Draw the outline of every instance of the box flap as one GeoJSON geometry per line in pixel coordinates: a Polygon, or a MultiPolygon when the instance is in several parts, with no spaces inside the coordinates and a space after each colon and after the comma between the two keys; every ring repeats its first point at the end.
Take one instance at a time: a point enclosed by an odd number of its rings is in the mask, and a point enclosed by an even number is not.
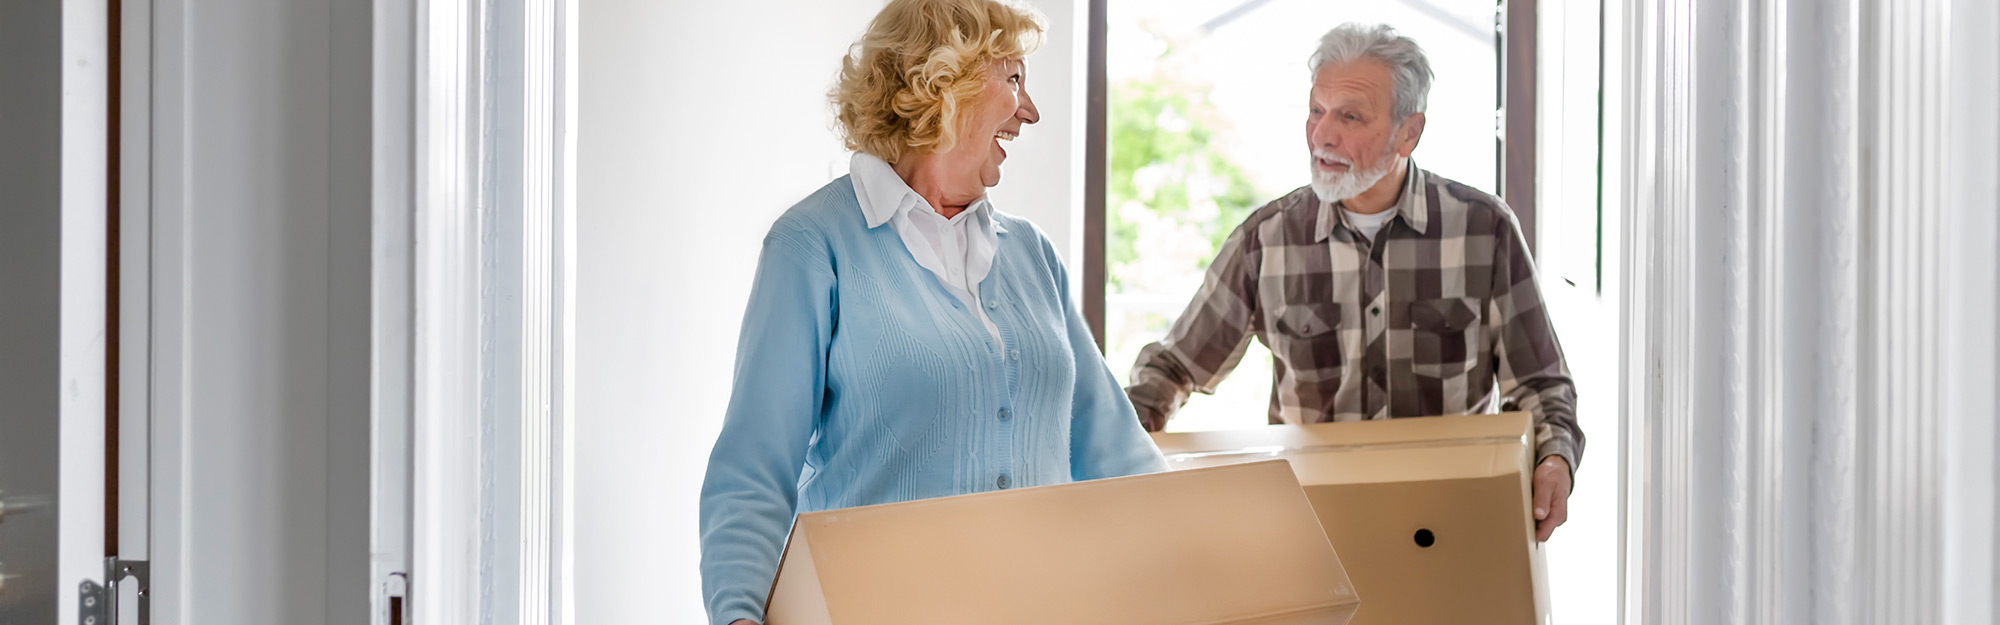
{"type": "Polygon", "coordinates": [[[785,623],[808,624],[825,624],[832,623],[812,554],[809,534],[795,524],[787,542],[781,562],[781,573],[776,579],[771,597],[785,596],[788,600],[769,602],[765,620],[767,624],[785,623]]]}
{"type": "Polygon", "coordinates": [[[768,625],[893,625],[946,622],[963,625],[1073,622],[1178,625],[1297,622],[1346,623],[1359,601],[1291,468],[1285,462],[1271,461],[801,514],[774,588],[768,625]],[[815,576],[818,584],[797,582],[793,576],[815,576]]]}
{"type": "Polygon", "coordinates": [[[1408,418],[1390,420],[1302,425],[1276,425],[1223,431],[1152,434],[1173,469],[1234,464],[1261,458],[1290,459],[1303,484],[1365,483],[1490,477],[1520,472],[1524,450],[1532,440],[1532,416],[1522,412],[1498,414],[1408,418]]]}

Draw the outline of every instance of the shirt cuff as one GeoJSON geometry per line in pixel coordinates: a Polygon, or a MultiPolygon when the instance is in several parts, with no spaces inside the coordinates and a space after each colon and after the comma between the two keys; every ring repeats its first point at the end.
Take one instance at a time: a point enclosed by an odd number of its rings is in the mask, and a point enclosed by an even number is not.
{"type": "Polygon", "coordinates": [[[1133,384],[1125,389],[1128,398],[1136,409],[1149,409],[1170,419],[1185,400],[1185,396],[1177,392],[1170,383],[1159,380],[1135,380],[1133,384]]]}

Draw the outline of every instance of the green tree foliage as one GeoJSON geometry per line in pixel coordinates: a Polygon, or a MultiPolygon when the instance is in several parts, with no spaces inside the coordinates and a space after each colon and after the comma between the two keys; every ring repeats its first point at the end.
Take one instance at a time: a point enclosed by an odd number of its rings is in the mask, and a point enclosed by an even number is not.
{"type": "Polygon", "coordinates": [[[1109,167],[1107,172],[1108,278],[1113,292],[1127,292],[1144,286],[1124,284],[1118,268],[1139,261],[1141,228],[1125,214],[1132,209],[1150,211],[1154,216],[1191,227],[1210,243],[1207,253],[1191,259],[1147,258],[1146,262],[1192,262],[1191,271],[1202,271],[1231,231],[1261,202],[1248,176],[1213,144],[1227,123],[1208,101],[1204,89],[1160,70],[1148,78],[1124,81],[1110,89],[1109,167]]]}

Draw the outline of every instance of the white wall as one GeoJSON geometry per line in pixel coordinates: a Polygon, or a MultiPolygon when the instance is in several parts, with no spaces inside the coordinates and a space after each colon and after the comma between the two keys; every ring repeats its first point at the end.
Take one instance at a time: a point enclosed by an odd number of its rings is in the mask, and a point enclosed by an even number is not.
{"type": "Polygon", "coordinates": [[[1045,46],[1029,58],[1028,90],[1042,114],[1041,121],[1024,129],[1020,140],[1008,146],[1009,158],[1003,170],[1003,182],[991,192],[997,208],[1026,218],[1039,225],[1071,268],[1072,288],[1081,285],[1082,234],[1084,106],[1085,102],[1084,65],[1087,46],[1086,18],[1087,0],[1029,0],[1048,16],[1050,28],[1045,46]]]}
{"type": "MultiPolygon", "coordinates": [[[[883,3],[878,0],[805,0],[725,3],[601,0],[581,5],[579,39],[576,498],[576,593],[578,622],[696,622],[702,618],[696,513],[702,473],[728,399],[737,333],[762,237],[777,214],[846,170],[847,158],[836,140],[826,97],[844,52],[883,3]]],[[[1052,20],[1052,40],[1030,63],[1029,87],[1045,119],[1011,147],[996,205],[1036,221],[1062,250],[1074,249],[1080,180],[1080,97],[1075,3],[1065,0],[1037,2],[1052,20]]]]}

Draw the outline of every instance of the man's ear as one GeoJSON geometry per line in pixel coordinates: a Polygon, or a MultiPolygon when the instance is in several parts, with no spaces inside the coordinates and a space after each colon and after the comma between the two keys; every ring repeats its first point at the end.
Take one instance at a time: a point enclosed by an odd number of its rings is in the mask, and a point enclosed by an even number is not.
{"type": "Polygon", "coordinates": [[[1405,119],[1396,138],[1397,153],[1401,156],[1406,158],[1410,156],[1419,143],[1426,121],[1426,113],[1419,112],[1411,115],[1405,119]]]}

